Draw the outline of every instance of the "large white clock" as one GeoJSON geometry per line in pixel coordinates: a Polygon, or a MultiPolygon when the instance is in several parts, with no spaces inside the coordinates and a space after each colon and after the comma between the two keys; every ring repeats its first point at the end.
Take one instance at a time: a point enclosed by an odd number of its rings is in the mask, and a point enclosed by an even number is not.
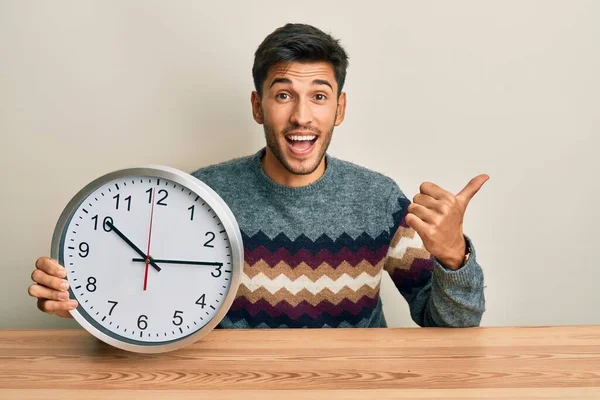
{"type": "Polygon", "coordinates": [[[60,216],[53,235],[51,256],[67,269],[70,297],[77,300],[80,305],[70,313],[87,330],[102,341],[125,350],[148,353],[170,351],[192,343],[208,333],[219,323],[231,305],[238,287],[243,260],[242,238],[235,218],[228,206],[210,187],[187,173],[163,165],[117,170],[93,181],[76,194],[60,216]]]}

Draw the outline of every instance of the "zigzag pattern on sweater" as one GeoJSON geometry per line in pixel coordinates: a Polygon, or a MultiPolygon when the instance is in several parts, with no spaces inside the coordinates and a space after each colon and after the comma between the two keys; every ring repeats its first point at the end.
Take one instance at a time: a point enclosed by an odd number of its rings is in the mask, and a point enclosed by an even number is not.
{"type": "Polygon", "coordinates": [[[331,238],[324,234],[314,241],[302,234],[292,240],[282,233],[271,239],[261,231],[249,236],[242,232],[245,263],[237,296],[227,315],[226,323],[251,327],[311,327],[320,326],[337,327],[342,325],[355,326],[369,320],[370,316],[380,312],[379,293],[382,273],[385,268],[401,291],[408,295],[428,278],[431,272],[431,259],[417,234],[403,223],[406,208],[402,204],[407,199],[399,199],[400,210],[394,214],[394,226],[374,238],[364,232],[353,239],[349,234],[343,234],[336,238],[331,238]]]}

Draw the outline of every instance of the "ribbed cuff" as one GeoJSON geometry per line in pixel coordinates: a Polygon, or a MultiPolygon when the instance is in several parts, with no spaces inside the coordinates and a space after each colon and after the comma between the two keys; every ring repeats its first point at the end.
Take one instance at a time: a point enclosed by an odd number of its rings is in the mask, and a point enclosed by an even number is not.
{"type": "Polygon", "coordinates": [[[457,270],[452,270],[447,268],[440,264],[438,260],[434,257],[434,264],[433,279],[443,287],[448,285],[453,286],[478,288],[483,285],[483,273],[476,259],[476,253],[475,248],[471,240],[468,236],[464,235],[466,241],[471,250],[471,253],[466,264],[457,270]]]}

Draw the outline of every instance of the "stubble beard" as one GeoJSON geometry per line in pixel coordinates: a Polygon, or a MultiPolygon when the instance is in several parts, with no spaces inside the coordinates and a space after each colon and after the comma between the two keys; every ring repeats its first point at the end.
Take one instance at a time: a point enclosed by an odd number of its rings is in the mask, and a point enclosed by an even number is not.
{"type": "Polygon", "coordinates": [[[284,151],[277,140],[276,134],[272,128],[264,124],[263,126],[267,145],[270,150],[283,167],[289,172],[296,175],[308,175],[314,172],[318,168],[326,153],[332,138],[333,130],[333,126],[326,136],[319,133],[318,141],[322,141],[316,159],[312,162],[310,160],[303,161],[299,167],[295,167],[285,158],[284,151]],[[311,162],[310,164],[306,164],[307,162],[311,162]]]}
{"type": "MultiPolygon", "coordinates": [[[[283,167],[289,172],[296,175],[308,175],[313,173],[319,166],[328,149],[332,138],[335,125],[333,123],[327,134],[322,135],[320,130],[311,127],[291,126],[285,129],[280,135],[282,137],[287,133],[296,130],[308,130],[316,133],[319,135],[317,140],[322,141],[318,155],[314,162],[310,164],[304,164],[304,162],[297,168],[290,164],[284,155],[284,150],[279,144],[277,140],[277,135],[272,127],[263,122],[263,127],[267,146],[283,167]]],[[[334,120],[337,118],[337,111],[334,120]]],[[[310,162],[308,159],[306,162],[310,162]]]]}

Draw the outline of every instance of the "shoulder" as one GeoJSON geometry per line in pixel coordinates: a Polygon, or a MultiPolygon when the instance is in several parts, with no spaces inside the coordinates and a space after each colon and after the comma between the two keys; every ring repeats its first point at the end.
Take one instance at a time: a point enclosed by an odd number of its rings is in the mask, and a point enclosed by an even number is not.
{"type": "Polygon", "coordinates": [[[246,156],[242,157],[239,157],[222,162],[202,167],[191,173],[194,177],[200,178],[217,174],[221,174],[225,172],[237,171],[246,167],[249,161],[252,156],[246,156]]]}
{"type": "Polygon", "coordinates": [[[250,171],[249,166],[254,156],[250,155],[248,156],[238,157],[222,162],[202,167],[191,173],[192,175],[210,186],[220,186],[221,183],[231,182],[234,178],[239,179],[241,178],[250,171]]]}
{"type": "Polygon", "coordinates": [[[249,186],[255,182],[255,178],[252,166],[254,156],[250,155],[232,159],[200,168],[190,174],[210,187],[226,201],[230,203],[238,199],[240,193],[246,193],[252,190],[249,186]]]}
{"type": "Polygon", "coordinates": [[[336,163],[339,173],[337,177],[341,186],[358,190],[363,190],[370,193],[376,193],[380,196],[395,198],[401,197],[405,197],[398,184],[390,177],[382,173],[352,162],[331,157],[332,161],[336,163]]]}

